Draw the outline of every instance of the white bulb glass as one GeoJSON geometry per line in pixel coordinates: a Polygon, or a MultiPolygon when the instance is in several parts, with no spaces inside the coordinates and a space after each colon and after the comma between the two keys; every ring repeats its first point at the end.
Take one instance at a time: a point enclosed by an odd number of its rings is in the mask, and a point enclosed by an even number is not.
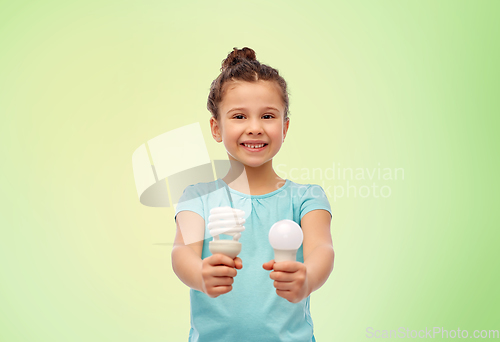
{"type": "Polygon", "coordinates": [[[209,248],[212,254],[221,253],[233,258],[235,258],[241,251],[241,243],[238,241],[241,236],[241,232],[246,228],[242,225],[246,222],[244,218],[245,212],[242,210],[229,207],[217,207],[210,210],[208,229],[214,240],[209,242],[209,248]],[[233,240],[226,240],[220,239],[220,234],[232,236],[233,240]]]}
{"type": "Polygon", "coordinates": [[[286,219],[277,222],[272,226],[269,232],[269,241],[275,252],[275,261],[277,262],[289,260],[292,261],[296,261],[296,253],[303,241],[303,233],[301,227],[296,222],[286,219]]]}

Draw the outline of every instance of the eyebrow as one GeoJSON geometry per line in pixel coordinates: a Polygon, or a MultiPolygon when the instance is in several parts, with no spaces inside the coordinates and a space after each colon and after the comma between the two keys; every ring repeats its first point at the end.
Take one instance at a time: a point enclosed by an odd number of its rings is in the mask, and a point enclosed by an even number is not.
{"type": "MultiPolygon", "coordinates": [[[[230,109],[227,113],[228,114],[234,111],[246,110],[248,108],[242,107],[237,107],[239,108],[234,108],[230,109]]],[[[278,112],[280,111],[277,108],[268,106],[269,107],[264,107],[261,109],[266,110],[274,110],[278,112]]]]}

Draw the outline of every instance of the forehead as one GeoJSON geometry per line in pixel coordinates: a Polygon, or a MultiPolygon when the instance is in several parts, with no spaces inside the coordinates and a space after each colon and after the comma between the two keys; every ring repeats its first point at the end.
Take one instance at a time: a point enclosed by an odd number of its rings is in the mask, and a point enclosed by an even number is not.
{"type": "Polygon", "coordinates": [[[222,101],[220,106],[223,111],[229,110],[233,107],[247,107],[251,108],[268,106],[277,108],[283,111],[284,107],[280,89],[276,82],[261,80],[253,82],[240,81],[236,80],[227,84],[222,101]]]}

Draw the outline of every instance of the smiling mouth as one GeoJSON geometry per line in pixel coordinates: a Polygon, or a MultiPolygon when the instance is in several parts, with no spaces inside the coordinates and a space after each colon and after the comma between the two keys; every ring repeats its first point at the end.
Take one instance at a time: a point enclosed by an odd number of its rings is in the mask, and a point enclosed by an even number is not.
{"type": "Polygon", "coordinates": [[[268,145],[267,143],[255,144],[249,144],[241,143],[243,144],[239,144],[250,149],[256,149],[256,150],[264,147],[268,145]]]}

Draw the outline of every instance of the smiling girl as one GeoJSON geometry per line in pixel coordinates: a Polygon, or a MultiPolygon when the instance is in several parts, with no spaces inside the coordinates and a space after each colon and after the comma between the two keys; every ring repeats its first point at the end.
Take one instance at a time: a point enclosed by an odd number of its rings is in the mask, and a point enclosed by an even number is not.
{"type": "Polygon", "coordinates": [[[311,293],[323,285],[332,271],[334,255],[330,230],[331,208],[323,189],[317,185],[296,183],[279,177],[274,170],[272,162],[284,142],[289,126],[287,84],[276,70],[257,61],[254,51],[250,48],[234,49],[222,63],[221,73],[212,83],[207,106],[212,115],[210,125],[213,139],[224,144],[231,166],[226,176],[213,182],[195,184],[186,188],[176,209],[177,230],[172,255],[172,264],[174,271],[181,281],[190,287],[191,313],[191,326],[188,341],[315,341],[309,306],[311,293]],[[208,247],[210,235],[206,227],[211,208],[229,206],[245,210],[246,216],[245,230],[239,240],[243,247],[239,257],[233,258],[220,254],[211,254],[208,247]],[[284,219],[293,220],[301,226],[304,238],[303,244],[297,252],[297,261],[274,262],[273,250],[268,241],[269,230],[274,223],[284,219]]]}

